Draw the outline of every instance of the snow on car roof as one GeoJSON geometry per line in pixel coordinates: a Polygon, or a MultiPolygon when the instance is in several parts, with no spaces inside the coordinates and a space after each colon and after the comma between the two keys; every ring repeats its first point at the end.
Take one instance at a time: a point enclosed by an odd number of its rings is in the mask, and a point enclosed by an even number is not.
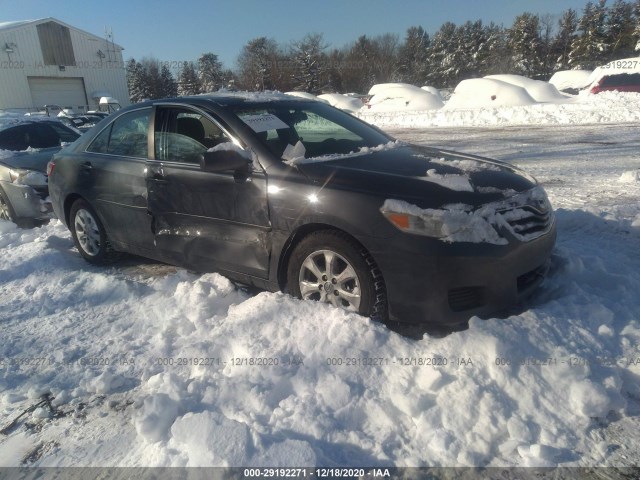
{"type": "Polygon", "coordinates": [[[309,102],[309,99],[294,96],[275,91],[255,92],[240,91],[236,92],[228,91],[219,91],[221,92],[210,93],[194,96],[190,98],[201,98],[210,99],[222,105],[229,105],[243,103],[254,103],[277,102],[287,101],[292,102],[309,102]]]}

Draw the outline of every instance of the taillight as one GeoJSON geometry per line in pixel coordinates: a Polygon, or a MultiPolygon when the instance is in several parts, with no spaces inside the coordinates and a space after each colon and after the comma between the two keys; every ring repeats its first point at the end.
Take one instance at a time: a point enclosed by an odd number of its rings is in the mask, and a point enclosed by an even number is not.
{"type": "Polygon", "coordinates": [[[46,173],[48,177],[52,177],[51,176],[55,168],[55,162],[52,160],[48,162],[47,166],[46,173]]]}

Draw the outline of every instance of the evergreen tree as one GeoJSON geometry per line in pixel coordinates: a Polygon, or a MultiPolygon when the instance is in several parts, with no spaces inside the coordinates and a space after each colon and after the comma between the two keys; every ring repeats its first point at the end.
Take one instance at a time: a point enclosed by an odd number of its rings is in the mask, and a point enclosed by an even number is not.
{"type": "Polygon", "coordinates": [[[398,81],[399,75],[398,55],[399,47],[399,39],[397,35],[388,33],[374,37],[373,43],[375,62],[373,70],[378,82],[383,83],[398,81]]]}
{"type": "Polygon", "coordinates": [[[430,42],[429,34],[421,27],[411,27],[407,30],[405,40],[399,51],[399,78],[404,82],[419,85],[425,84],[427,80],[430,42]]]}
{"type": "Polygon", "coordinates": [[[552,50],[555,59],[554,70],[565,70],[570,68],[570,57],[571,47],[576,38],[576,32],[578,24],[578,20],[576,11],[572,9],[564,11],[558,23],[559,30],[557,35],[554,40],[552,50]]]}
{"type": "Polygon", "coordinates": [[[160,72],[160,97],[166,98],[167,97],[175,97],[178,93],[178,89],[177,84],[172,74],[167,65],[163,65],[160,72]]]}
{"type": "Polygon", "coordinates": [[[322,89],[326,85],[328,69],[324,50],[328,47],[324,42],[322,34],[315,33],[306,35],[302,40],[293,43],[291,47],[291,58],[293,65],[293,71],[292,76],[295,88],[307,92],[315,94],[321,93],[322,89]]]}
{"type": "Polygon", "coordinates": [[[374,84],[379,83],[377,77],[375,69],[376,57],[375,45],[365,34],[358,38],[349,51],[347,58],[348,63],[353,67],[353,73],[356,77],[354,83],[356,92],[366,93],[374,84]]]}
{"type": "Polygon", "coordinates": [[[216,54],[210,53],[203,53],[198,60],[198,77],[200,84],[201,91],[204,93],[209,92],[213,92],[224,86],[223,67],[216,54]]]}
{"type": "Polygon", "coordinates": [[[128,60],[126,70],[126,77],[130,101],[133,103],[137,103],[146,99],[150,98],[147,83],[145,77],[144,70],[141,64],[132,58],[128,60]]]}
{"type": "Polygon", "coordinates": [[[636,42],[634,48],[635,52],[640,52],[640,0],[636,0],[634,7],[635,17],[635,28],[633,34],[634,41],[636,42]]]}
{"type": "Polygon", "coordinates": [[[607,58],[607,44],[605,32],[606,11],[605,0],[598,0],[597,5],[589,1],[586,5],[583,14],[580,18],[578,24],[578,28],[580,35],[574,40],[570,54],[570,63],[573,68],[587,68],[592,69],[603,63],[607,58]]]}
{"type": "Polygon", "coordinates": [[[609,60],[631,57],[635,49],[634,29],[636,26],[637,20],[634,15],[634,6],[622,0],[616,0],[609,8],[606,23],[606,41],[609,60]]]}
{"type": "Polygon", "coordinates": [[[433,37],[431,44],[427,80],[430,85],[440,87],[450,87],[455,86],[455,80],[459,67],[456,56],[454,53],[457,49],[457,26],[451,22],[445,22],[436,33],[433,37]]]}
{"type": "Polygon", "coordinates": [[[195,95],[201,93],[201,88],[197,73],[194,66],[193,62],[187,62],[185,61],[178,77],[178,95],[182,96],[191,95],[195,95]]]}
{"type": "Polygon", "coordinates": [[[512,52],[513,72],[532,78],[542,74],[542,70],[543,64],[541,56],[542,52],[542,41],[540,35],[540,21],[539,16],[526,12],[516,17],[513,25],[508,34],[510,47],[512,52]]]}

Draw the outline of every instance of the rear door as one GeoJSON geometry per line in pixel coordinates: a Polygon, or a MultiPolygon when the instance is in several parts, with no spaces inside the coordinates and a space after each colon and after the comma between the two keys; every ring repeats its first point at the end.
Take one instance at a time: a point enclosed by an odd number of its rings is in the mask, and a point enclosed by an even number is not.
{"type": "Polygon", "coordinates": [[[134,253],[148,254],[154,250],[150,219],[147,212],[146,165],[148,157],[149,132],[152,108],[148,107],[130,111],[118,117],[101,131],[78,159],[78,173],[85,197],[90,200],[106,227],[110,237],[114,242],[124,245],[134,253]]]}
{"type": "Polygon", "coordinates": [[[180,105],[156,105],[154,134],[155,140],[154,158],[147,165],[148,208],[152,218],[152,228],[158,249],[173,261],[201,271],[206,270],[236,272],[267,279],[270,253],[270,225],[267,206],[266,177],[261,168],[255,168],[248,178],[236,178],[233,171],[212,173],[201,170],[200,160],[207,149],[226,143],[235,143],[233,139],[213,117],[200,110],[180,105]]]}

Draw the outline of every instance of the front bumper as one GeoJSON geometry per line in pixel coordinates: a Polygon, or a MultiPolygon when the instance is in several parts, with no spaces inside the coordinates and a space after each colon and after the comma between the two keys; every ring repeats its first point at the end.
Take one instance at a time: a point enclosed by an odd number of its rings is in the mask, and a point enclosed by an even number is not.
{"type": "Polygon", "coordinates": [[[502,246],[498,245],[459,243],[448,244],[411,235],[404,235],[370,250],[383,274],[386,286],[390,320],[404,323],[438,325],[453,325],[463,323],[473,316],[488,317],[508,311],[532,293],[545,277],[556,238],[555,221],[547,233],[531,241],[521,242],[513,239],[509,245],[502,246]],[[401,248],[390,252],[387,245],[397,245],[401,248]]]}
{"type": "Polygon", "coordinates": [[[55,218],[51,202],[48,195],[48,190],[47,186],[33,186],[6,182],[2,182],[2,187],[7,196],[16,215],[17,219],[26,219],[45,220],[55,218]]]}

